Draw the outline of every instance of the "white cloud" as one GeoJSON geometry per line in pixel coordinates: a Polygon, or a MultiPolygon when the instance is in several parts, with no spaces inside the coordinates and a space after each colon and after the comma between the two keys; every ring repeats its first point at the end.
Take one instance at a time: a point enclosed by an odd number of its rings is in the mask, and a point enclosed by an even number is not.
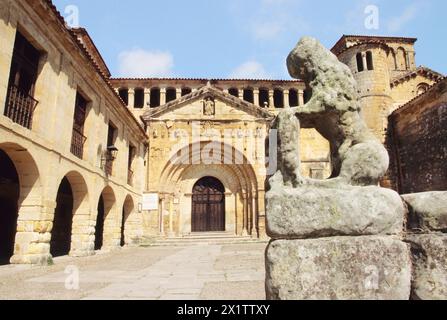
{"type": "Polygon", "coordinates": [[[393,32],[397,32],[401,30],[404,26],[415,18],[419,10],[419,6],[417,4],[413,4],[409,6],[408,6],[401,15],[393,18],[389,21],[388,26],[388,31],[393,32]]]}
{"type": "Polygon", "coordinates": [[[136,48],[131,50],[121,52],[118,57],[119,63],[119,72],[121,77],[168,77],[172,76],[172,69],[174,65],[174,60],[172,54],[168,52],[156,51],[148,51],[136,48]]]}
{"type": "Polygon", "coordinates": [[[266,72],[266,71],[263,65],[258,62],[254,61],[249,61],[244,63],[238,67],[230,74],[229,78],[238,79],[268,79],[272,77],[266,72]]]}

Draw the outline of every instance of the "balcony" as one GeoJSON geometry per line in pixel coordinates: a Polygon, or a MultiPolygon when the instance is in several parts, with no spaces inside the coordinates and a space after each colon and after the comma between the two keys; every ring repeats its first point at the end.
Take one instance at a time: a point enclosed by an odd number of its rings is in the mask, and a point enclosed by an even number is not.
{"type": "Polygon", "coordinates": [[[37,108],[38,101],[28,94],[23,92],[17,87],[13,85],[9,87],[8,92],[4,115],[11,119],[14,122],[28,129],[32,129],[33,116],[36,106],[37,108]]]}
{"type": "Polygon", "coordinates": [[[72,154],[81,159],[83,159],[83,155],[84,145],[87,139],[80,131],[74,128],[72,133],[71,152],[72,154]]]}

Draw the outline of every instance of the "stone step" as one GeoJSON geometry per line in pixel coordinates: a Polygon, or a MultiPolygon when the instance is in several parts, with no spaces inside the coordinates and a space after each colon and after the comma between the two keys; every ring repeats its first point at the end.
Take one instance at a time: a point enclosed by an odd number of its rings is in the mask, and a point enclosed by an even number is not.
{"type": "Polygon", "coordinates": [[[220,232],[216,233],[214,232],[212,233],[193,233],[182,237],[164,238],[160,238],[156,240],[149,244],[149,246],[179,246],[220,245],[230,244],[251,243],[267,243],[267,240],[261,240],[257,238],[253,238],[250,236],[237,236],[231,233],[224,232],[220,232]]]}

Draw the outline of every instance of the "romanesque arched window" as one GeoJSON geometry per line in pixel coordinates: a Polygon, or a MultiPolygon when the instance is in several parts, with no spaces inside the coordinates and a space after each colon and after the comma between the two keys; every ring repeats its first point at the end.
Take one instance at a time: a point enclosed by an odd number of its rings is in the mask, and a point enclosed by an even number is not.
{"type": "Polygon", "coordinates": [[[362,54],[360,51],[359,54],[358,52],[356,56],[357,64],[357,68],[358,72],[363,72],[364,70],[363,59],[362,54]]]}
{"type": "Polygon", "coordinates": [[[230,88],[228,92],[229,92],[229,94],[235,97],[239,97],[239,90],[236,88],[230,88]]]}
{"type": "Polygon", "coordinates": [[[259,106],[262,107],[268,107],[269,103],[269,91],[270,90],[261,88],[259,91],[259,106]]]}
{"type": "Polygon", "coordinates": [[[397,67],[396,54],[393,48],[390,48],[388,54],[388,64],[391,70],[397,70],[397,67]]]}
{"type": "Polygon", "coordinates": [[[192,92],[191,88],[182,88],[181,95],[184,96],[190,94],[192,92]]]}
{"type": "Polygon", "coordinates": [[[138,88],[139,89],[135,89],[135,95],[134,100],[135,98],[134,104],[134,108],[140,109],[144,107],[144,89],[138,88]]]}
{"type": "Polygon", "coordinates": [[[166,91],[166,103],[168,103],[172,101],[176,100],[176,89],[174,88],[168,88],[166,91]]]}
{"type": "Polygon", "coordinates": [[[126,105],[129,105],[128,96],[129,98],[128,93],[128,89],[126,88],[121,88],[123,89],[119,89],[118,93],[119,95],[126,105]]]}
{"type": "Polygon", "coordinates": [[[279,89],[275,89],[274,92],[274,104],[275,108],[284,108],[284,95],[283,91],[279,89]]]}
{"type": "Polygon", "coordinates": [[[420,83],[417,87],[417,95],[420,95],[425,93],[429,89],[429,85],[426,83],[420,83]]]}
{"type": "Polygon", "coordinates": [[[245,89],[244,88],[243,97],[244,101],[251,102],[249,103],[254,103],[254,94],[253,89],[249,88],[245,89]]]}
{"type": "Polygon", "coordinates": [[[155,108],[160,106],[160,89],[158,88],[152,88],[150,92],[150,106],[151,108],[155,108]]]}
{"type": "Polygon", "coordinates": [[[289,92],[289,105],[292,107],[297,107],[299,105],[298,92],[296,89],[290,89],[289,92]]]}
{"type": "Polygon", "coordinates": [[[397,59],[398,70],[408,70],[407,52],[406,51],[404,48],[400,47],[397,51],[397,56],[396,61],[397,59]]]}

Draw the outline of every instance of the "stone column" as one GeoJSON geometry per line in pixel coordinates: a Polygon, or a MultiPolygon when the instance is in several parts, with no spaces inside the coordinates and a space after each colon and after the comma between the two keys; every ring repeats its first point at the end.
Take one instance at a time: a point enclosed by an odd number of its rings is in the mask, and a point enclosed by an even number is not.
{"type": "Polygon", "coordinates": [[[238,93],[239,99],[243,100],[244,98],[244,90],[239,89],[238,93]]]}
{"type": "Polygon", "coordinates": [[[150,105],[150,96],[151,92],[150,88],[145,88],[144,91],[144,108],[149,107],[150,105]]]}
{"type": "Polygon", "coordinates": [[[303,106],[305,104],[304,99],[304,90],[299,90],[298,92],[299,106],[303,106]]]}
{"type": "Polygon", "coordinates": [[[259,99],[259,89],[254,89],[253,92],[254,100],[254,104],[258,106],[260,106],[259,99]]]}
{"type": "Polygon", "coordinates": [[[362,56],[364,68],[365,71],[368,70],[368,66],[367,61],[366,53],[362,53],[362,56]]]}
{"type": "Polygon", "coordinates": [[[128,106],[131,110],[132,109],[135,107],[135,91],[133,88],[128,90],[128,106]]]}
{"type": "Polygon", "coordinates": [[[17,231],[15,241],[14,255],[10,261],[13,264],[22,264],[45,265],[51,264],[52,258],[50,251],[51,229],[52,231],[55,210],[56,206],[56,202],[52,200],[45,200],[41,203],[36,198],[36,203],[29,203],[21,206],[17,223],[17,231]]]}
{"type": "Polygon", "coordinates": [[[166,88],[161,88],[160,91],[160,104],[161,106],[166,104],[166,88]]]}
{"type": "Polygon", "coordinates": [[[274,99],[274,90],[269,90],[269,109],[273,109],[275,108],[274,99]]]}
{"type": "Polygon", "coordinates": [[[176,91],[176,99],[177,99],[181,98],[182,94],[182,90],[181,88],[177,88],[176,91]]]}
{"type": "Polygon", "coordinates": [[[173,200],[171,197],[169,200],[169,232],[168,237],[172,238],[175,237],[175,234],[173,226],[174,225],[173,216],[174,215],[173,208],[173,200]]]}
{"type": "Polygon", "coordinates": [[[242,236],[248,236],[248,195],[245,191],[243,194],[243,227],[242,236]]]}
{"type": "Polygon", "coordinates": [[[284,99],[283,97],[284,101],[284,107],[286,108],[290,108],[289,92],[289,90],[284,90],[283,93],[284,99]]]}
{"type": "Polygon", "coordinates": [[[84,212],[77,212],[73,217],[72,239],[71,244],[70,256],[75,257],[81,257],[90,256],[95,254],[95,228],[96,224],[94,220],[90,218],[92,216],[88,210],[84,212]]]}
{"type": "Polygon", "coordinates": [[[253,194],[253,198],[252,196],[253,201],[252,220],[251,230],[250,235],[251,233],[252,237],[258,237],[257,231],[258,233],[257,218],[258,206],[257,204],[258,200],[256,194],[253,194]]]}
{"type": "Polygon", "coordinates": [[[160,201],[159,215],[160,229],[160,235],[163,236],[165,235],[164,224],[164,211],[165,207],[164,200],[163,197],[160,201]]]}

